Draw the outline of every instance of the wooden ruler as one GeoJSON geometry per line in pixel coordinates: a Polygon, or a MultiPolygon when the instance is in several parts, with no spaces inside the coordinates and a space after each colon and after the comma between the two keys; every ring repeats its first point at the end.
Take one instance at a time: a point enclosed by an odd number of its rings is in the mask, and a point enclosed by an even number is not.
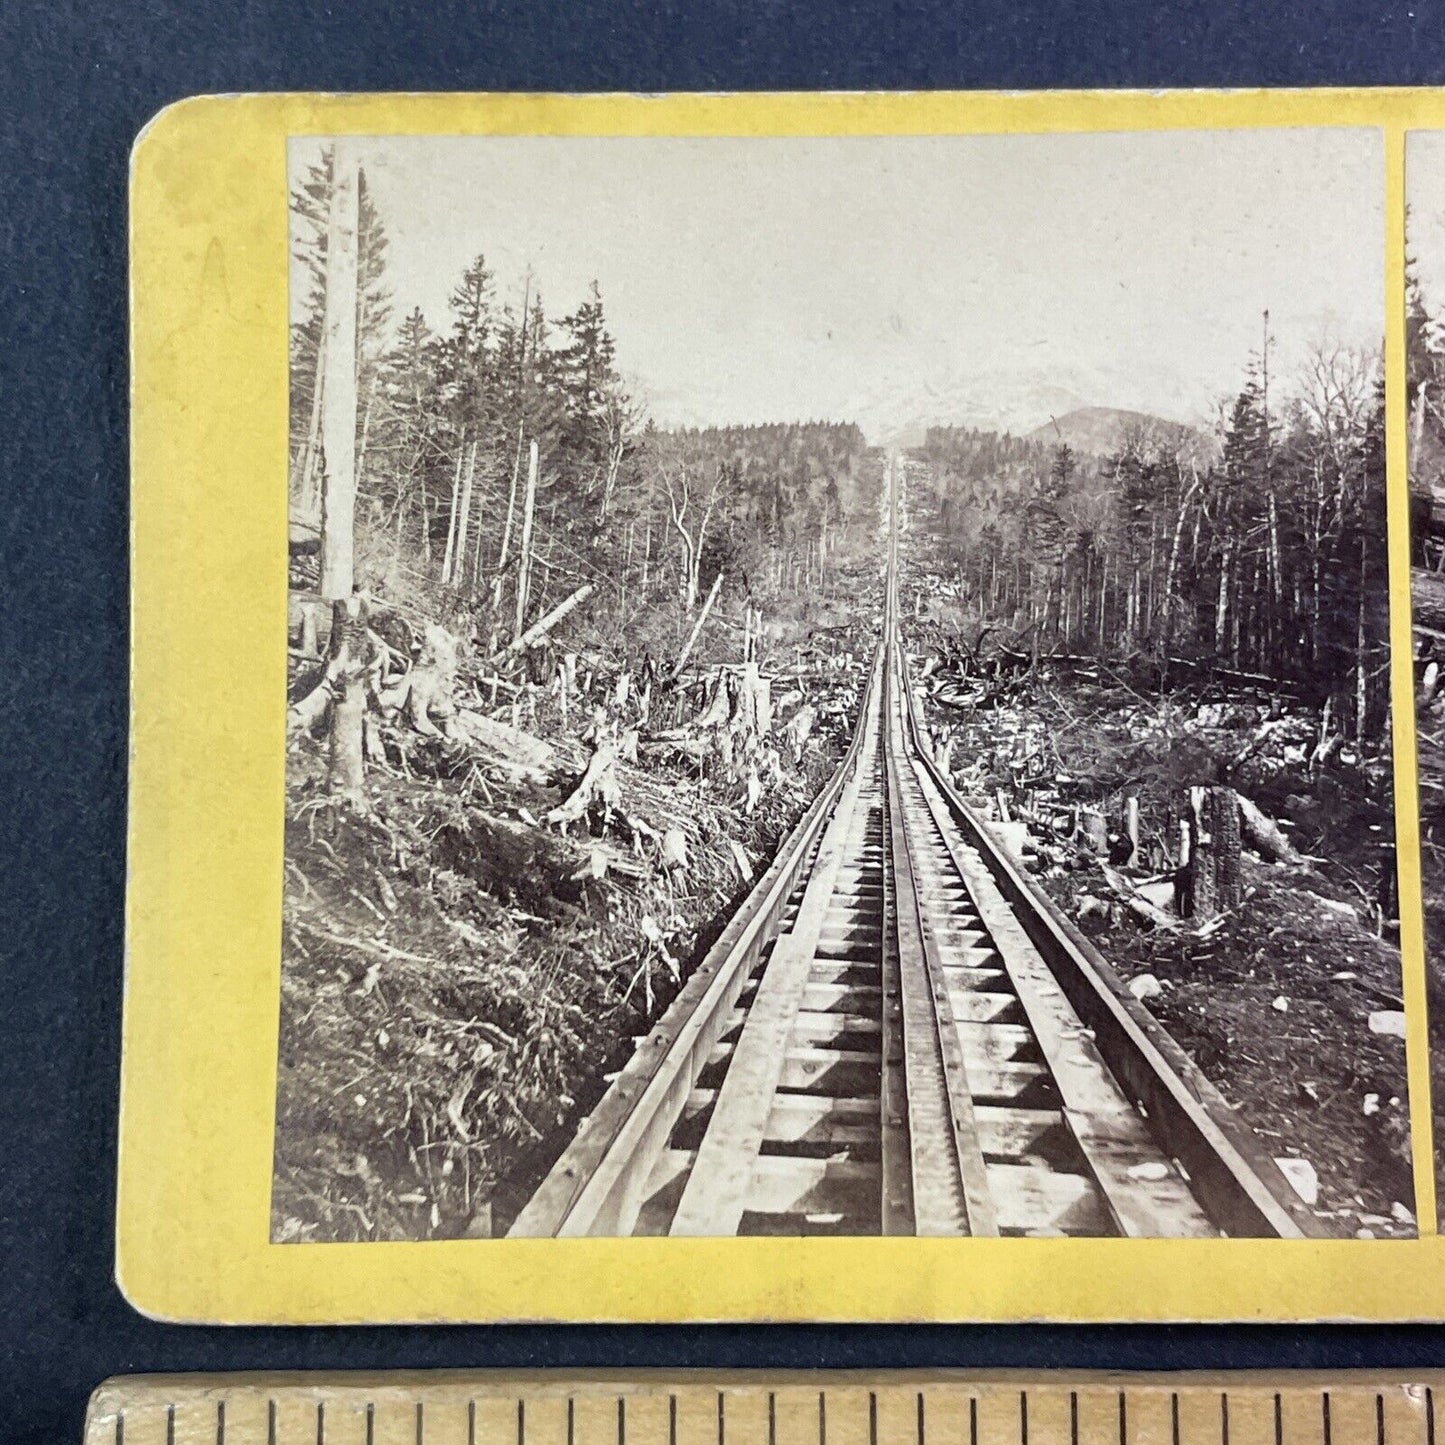
{"type": "Polygon", "coordinates": [[[86,1445],[1435,1445],[1435,1401],[1445,1401],[1445,1372],[1410,1375],[1279,1373],[1117,1375],[1017,1372],[981,1373],[654,1374],[462,1373],[117,1377],[95,1391],[87,1420],[86,1445]]]}

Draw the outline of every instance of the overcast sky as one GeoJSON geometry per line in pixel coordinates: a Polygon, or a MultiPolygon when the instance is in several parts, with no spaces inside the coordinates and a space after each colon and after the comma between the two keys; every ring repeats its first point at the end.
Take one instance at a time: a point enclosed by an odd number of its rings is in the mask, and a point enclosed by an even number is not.
{"type": "MultiPolygon", "coordinates": [[[[398,315],[419,304],[434,329],[446,326],[446,299],[463,266],[480,250],[498,275],[500,296],[517,301],[530,263],[550,315],[571,310],[597,279],[622,366],[660,421],[859,418],[875,432],[923,418],[1033,425],[1074,403],[1139,407],[1183,420],[1201,419],[1215,397],[1235,389],[1270,308],[1281,375],[1324,330],[1352,344],[1378,346],[1382,329],[1382,145],[1377,131],[1295,131],[1086,136],[782,139],[383,138],[360,142],[367,179],[390,238],[390,276],[398,315]]],[[[317,155],[322,141],[293,141],[292,171],[317,155]]]]}

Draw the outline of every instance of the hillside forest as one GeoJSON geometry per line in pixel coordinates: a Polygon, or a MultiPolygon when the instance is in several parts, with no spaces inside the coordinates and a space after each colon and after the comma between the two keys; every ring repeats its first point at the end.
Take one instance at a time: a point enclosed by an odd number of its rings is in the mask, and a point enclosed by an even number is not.
{"type": "Polygon", "coordinates": [[[931,428],[917,455],[926,465],[931,506],[963,607],[1032,653],[1070,652],[1134,660],[1168,678],[1171,669],[1285,682],[1328,711],[1324,731],[1374,750],[1388,743],[1389,659],[1382,381],[1377,357],[1335,344],[1318,345],[1298,378],[1270,378],[1272,339],[1266,331],[1260,351],[1247,361],[1238,393],[1223,405],[1213,434],[1145,417],[1121,420],[1114,445],[1102,453],[1079,450],[1046,427],[1024,438],[943,427],[931,428]]]}

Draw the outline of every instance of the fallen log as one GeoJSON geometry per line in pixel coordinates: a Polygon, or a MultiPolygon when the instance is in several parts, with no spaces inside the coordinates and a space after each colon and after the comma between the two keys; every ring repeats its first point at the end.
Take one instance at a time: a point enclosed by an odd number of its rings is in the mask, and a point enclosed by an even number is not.
{"type": "Polygon", "coordinates": [[[719,592],[724,578],[724,573],[720,571],[714,582],[705,602],[683,647],[679,653],[669,673],[668,682],[673,683],[679,677],[707,619],[719,592]]]}
{"type": "Polygon", "coordinates": [[[1105,863],[1102,870],[1110,888],[1130,912],[1152,928],[1167,931],[1177,931],[1181,926],[1180,921],[1150,901],[1119,872],[1105,863]]]}
{"type": "Polygon", "coordinates": [[[1261,809],[1243,794],[1238,794],[1242,838],[1245,844],[1270,861],[1307,866],[1307,861],[1292,844],[1279,825],[1265,815],[1261,809]]]}
{"type": "Polygon", "coordinates": [[[557,751],[552,745],[530,733],[497,721],[471,709],[457,709],[455,720],[468,739],[484,750],[495,755],[514,769],[545,777],[554,771],[558,761],[557,751]]]}
{"type": "Polygon", "coordinates": [[[489,665],[495,666],[528,650],[543,638],[562,620],[591,595],[594,585],[588,582],[580,587],[506,647],[498,652],[488,660],[489,665]]]}
{"type": "Polygon", "coordinates": [[[1445,632],[1445,575],[1417,567],[1411,570],[1412,628],[1418,635],[1445,632]]]}

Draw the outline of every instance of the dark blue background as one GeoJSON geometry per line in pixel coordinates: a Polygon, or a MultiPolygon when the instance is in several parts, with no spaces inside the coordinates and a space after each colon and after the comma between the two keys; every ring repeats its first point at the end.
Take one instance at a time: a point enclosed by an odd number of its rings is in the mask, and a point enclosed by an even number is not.
{"type": "MultiPolygon", "coordinates": [[[[1159,4],[1157,0],[839,5],[778,0],[747,4],[534,0],[466,5],[447,0],[367,0],[323,6],[298,0],[242,0],[227,6],[164,0],[10,0],[0,7],[0,719],[0,1089],[0,1442],[78,1440],[85,1395],[108,1373],[147,1370],[414,1366],[1074,1366],[1078,1367],[1421,1366],[1445,1362],[1445,1331],[1417,1329],[512,1328],[227,1331],[156,1326],[133,1313],[110,1284],[123,895],[126,660],[126,179],[129,142],[158,107],[187,93],[284,89],[692,89],[1421,84],[1445,82],[1445,32],[1433,2],[1159,4]]],[[[235,605],[236,598],[196,598],[196,607],[235,605]]]]}

